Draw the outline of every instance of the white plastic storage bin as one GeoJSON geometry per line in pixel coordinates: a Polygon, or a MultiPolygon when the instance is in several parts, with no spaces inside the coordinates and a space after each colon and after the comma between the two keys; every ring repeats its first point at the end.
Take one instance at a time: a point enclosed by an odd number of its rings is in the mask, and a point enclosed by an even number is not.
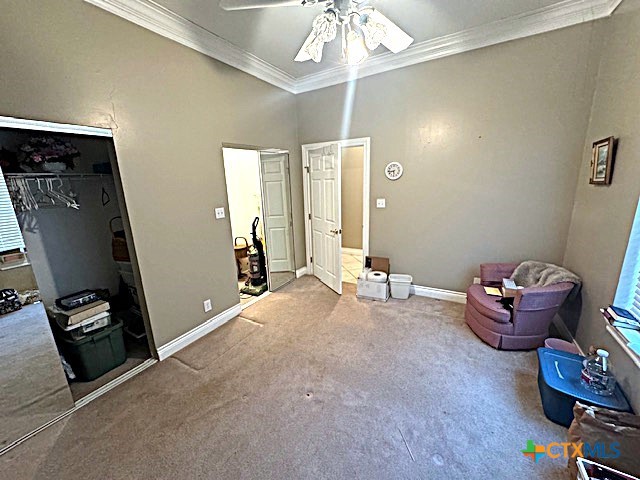
{"type": "Polygon", "coordinates": [[[395,299],[408,299],[410,293],[410,289],[412,281],[412,276],[408,275],[400,274],[389,274],[389,280],[391,292],[391,297],[395,299]]]}
{"type": "Polygon", "coordinates": [[[119,273],[124,282],[127,286],[131,294],[133,301],[136,306],[139,306],[139,300],[133,272],[133,268],[131,262],[127,262],[117,261],[119,273]]]}

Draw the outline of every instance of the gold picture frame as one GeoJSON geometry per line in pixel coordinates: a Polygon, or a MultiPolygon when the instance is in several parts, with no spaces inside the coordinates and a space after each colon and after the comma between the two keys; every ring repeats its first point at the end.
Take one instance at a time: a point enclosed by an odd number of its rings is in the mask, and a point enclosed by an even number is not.
{"type": "Polygon", "coordinates": [[[612,136],[593,143],[593,148],[591,165],[590,184],[599,185],[610,185],[612,176],[615,144],[615,138],[612,136]]]}

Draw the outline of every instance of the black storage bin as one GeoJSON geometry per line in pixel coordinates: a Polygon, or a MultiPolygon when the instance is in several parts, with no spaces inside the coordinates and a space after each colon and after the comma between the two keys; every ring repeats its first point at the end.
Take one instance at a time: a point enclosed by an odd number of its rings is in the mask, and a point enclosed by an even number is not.
{"type": "Polygon", "coordinates": [[[586,404],[618,411],[631,412],[631,408],[618,384],[612,396],[601,396],[587,389],[581,382],[582,361],[584,357],[563,351],[545,348],[537,349],[539,365],[538,382],[544,413],[550,420],[568,428],[573,420],[573,407],[576,400],[586,404]]]}
{"type": "Polygon", "coordinates": [[[117,322],[97,333],[76,340],[69,338],[59,337],[59,344],[65,358],[70,364],[79,381],[91,381],[106,373],[125,362],[126,356],[121,322],[117,322]]]}

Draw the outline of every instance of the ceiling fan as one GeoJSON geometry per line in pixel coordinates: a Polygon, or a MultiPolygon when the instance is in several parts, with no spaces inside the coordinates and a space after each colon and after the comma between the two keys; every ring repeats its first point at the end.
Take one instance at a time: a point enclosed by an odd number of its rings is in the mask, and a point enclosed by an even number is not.
{"type": "Polygon", "coordinates": [[[226,10],[241,10],[272,7],[293,6],[310,6],[324,4],[324,11],[314,19],[311,32],[305,41],[295,58],[297,62],[312,60],[317,63],[321,62],[324,44],[332,41],[337,37],[339,28],[341,33],[343,58],[350,65],[358,65],[368,58],[371,52],[382,44],[395,54],[409,47],[414,40],[401,29],[380,12],[367,4],[366,0],[220,0],[220,7],[226,10]]]}

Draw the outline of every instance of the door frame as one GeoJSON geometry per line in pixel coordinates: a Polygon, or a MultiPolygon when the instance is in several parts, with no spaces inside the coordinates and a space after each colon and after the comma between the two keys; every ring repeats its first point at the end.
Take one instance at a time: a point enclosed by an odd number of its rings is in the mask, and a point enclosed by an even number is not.
{"type": "Polygon", "coordinates": [[[305,231],[306,269],[306,274],[313,275],[313,266],[311,259],[313,249],[311,235],[311,204],[310,189],[308,157],[308,152],[311,150],[337,144],[341,149],[345,147],[362,146],[364,151],[363,166],[363,213],[362,244],[363,256],[369,255],[370,211],[370,163],[371,141],[370,137],[358,138],[314,143],[302,145],[302,160],[303,180],[305,231]]]}
{"type": "MultiPolygon", "coordinates": [[[[261,153],[270,154],[286,154],[288,157],[287,165],[289,184],[289,191],[291,206],[291,210],[289,214],[290,220],[292,241],[293,273],[292,278],[274,290],[271,289],[270,270],[268,256],[265,252],[265,260],[267,271],[267,291],[251,300],[241,305],[242,311],[273,292],[287,285],[297,278],[297,274],[295,266],[295,236],[293,222],[293,206],[291,186],[291,175],[290,171],[291,161],[291,153],[288,149],[276,148],[269,148],[242,144],[238,144],[223,142],[220,150],[222,161],[222,166],[225,178],[225,194],[227,202],[226,206],[229,216],[229,223],[230,229],[231,207],[229,201],[229,194],[226,176],[227,176],[224,152],[226,149],[251,151],[257,154],[257,162],[260,181],[260,188],[261,220],[265,228],[264,246],[268,249],[266,234],[266,223],[264,219],[264,206],[265,200],[262,185],[262,173],[260,159],[261,153]]],[[[233,253],[233,245],[234,239],[232,233],[231,238],[231,248],[233,253]]]]}

